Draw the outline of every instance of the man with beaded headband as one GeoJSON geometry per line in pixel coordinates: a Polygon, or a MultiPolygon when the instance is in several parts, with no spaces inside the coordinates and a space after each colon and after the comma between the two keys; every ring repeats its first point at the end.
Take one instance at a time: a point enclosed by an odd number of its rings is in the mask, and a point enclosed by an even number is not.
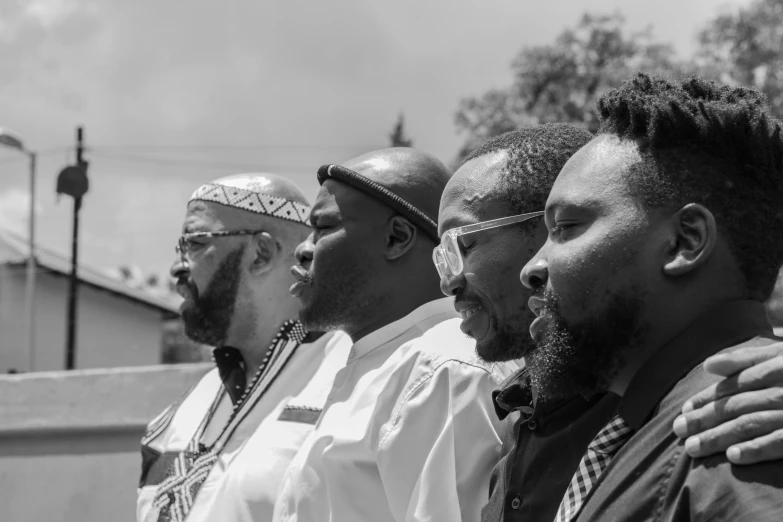
{"type": "Polygon", "coordinates": [[[296,245],[307,236],[310,207],[301,191],[291,182],[273,174],[246,174],[222,178],[199,187],[190,199],[171,274],[177,281],[177,292],[185,299],[180,309],[186,333],[192,340],[215,347],[212,357],[216,365],[198,384],[151,422],[142,440],[142,468],[136,516],[140,522],[187,521],[247,521],[270,520],[280,477],[317,420],[336,372],[344,365],[350,344],[344,333],[309,334],[297,319],[299,304],[287,291],[293,280],[290,271],[296,245]]]}
{"type": "Polygon", "coordinates": [[[354,342],[345,368],[338,373],[318,424],[287,470],[275,507],[275,522],[444,521],[477,520],[485,500],[489,474],[500,453],[500,422],[493,413],[490,391],[517,368],[515,364],[487,364],[476,356],[472,342],[461,333],[453,299],[440,296],[437,274],[431,262],[432,249],[438,242],[436,219],[440,195],[451,174],[437,159],[411,148],[392,148],[371,152],[339,165],[325,165],[317,172],[321,187],[310,218],[313,233],[297,248],[296,283],[291,290],[302,302],[300,317],[304,325],[320,330],[343,329],[354,342]]]}

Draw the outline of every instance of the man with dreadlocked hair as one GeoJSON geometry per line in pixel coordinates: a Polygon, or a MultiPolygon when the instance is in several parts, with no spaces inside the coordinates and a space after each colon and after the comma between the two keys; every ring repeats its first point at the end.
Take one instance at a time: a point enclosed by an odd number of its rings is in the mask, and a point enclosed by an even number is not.
{"type": "Polygon", "coordinates": [[[721,86],[694,77],[678,83],[641,74],[599,99],[600,134],[570,159],[555,181],[545,207],[548,240],[522,270],[521,281],[534,292],[528,304],[537,316],[529,331],[538,345],[537,364],[529,369],[541,395],[562,393],[567,387],[586,396],[608,390],[621,397],[615,414],[590,442],[560,504],[555,521],[719,520],[780,521],[783,510],[783,472],[778,461],[735,466],[724,453],[695,459],[671,428],[689,397],[720,379],[704,370],[705,359],[714,355],[729,357],[740,349],[768,354],[781,353],[782,343],[773,333],[763,305],[771,292],[783,259],[783,148],[780,123],[770,116],[763,96],[754,90],[721,86]]]}

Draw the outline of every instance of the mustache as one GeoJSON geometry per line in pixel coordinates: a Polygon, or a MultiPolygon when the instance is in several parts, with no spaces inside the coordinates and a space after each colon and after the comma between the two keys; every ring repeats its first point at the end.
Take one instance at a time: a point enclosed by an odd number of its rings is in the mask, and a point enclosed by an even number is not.
{"type": "Polygon", "coordinates": [[[542,297],[546,302],[544,309],[546,312],[554,314],[559,317],[560,307],[560,297],[551,290],[549,288],[543,292],[542,297]]]}
{"type": "Polygon", "coordinates": [[[465,296],[462,294],[458,294],[460,295],[456,296],[454,302],[455,306],[461,304],[467,304],[472,305],[483,306],[482,301],[475,297],[471,296],[465,296]]]}
{"type": "Polygon", "coordinates": [[[197,287],[195,283],[191,278],[187,277],[179,277],[175,282],[176,287],[186,287],[193,297],[196,298],[200,295],[197,287]]]}

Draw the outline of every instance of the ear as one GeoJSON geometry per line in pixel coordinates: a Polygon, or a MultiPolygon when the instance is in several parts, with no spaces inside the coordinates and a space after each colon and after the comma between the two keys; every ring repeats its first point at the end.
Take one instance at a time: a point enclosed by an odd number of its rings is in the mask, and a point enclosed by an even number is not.
{"type": "Polygon", "coordinates": [[[715,247],[717,240],[717,226],[712,212],[703,205],[692,203],[683,207],[671,217],[672,229],[671,245],[663,269],[664,273],[669,276],[676,277],[682,276],[694,271],[703,265],[710,257],[715,247]]]}
{"type": "Polygon", "coordinates": [[[388,220],[386,231],[386,244],[385,257],[389,260],[394,260],[400,258],[410,251],[415,243],[418,232],[417,228],[410,221],[404,217],[399,215],[395,215],[388,220]]]}
{"type": "Polygon", "coordinates": [[[272,267],[272,262],[278,255],[281,249],[281,245],[267,232],[263,232],[254,235],[251,245],[253,256],[250,268],[251,273],[256,274],[261,274],[269,271],[272,267]]]}

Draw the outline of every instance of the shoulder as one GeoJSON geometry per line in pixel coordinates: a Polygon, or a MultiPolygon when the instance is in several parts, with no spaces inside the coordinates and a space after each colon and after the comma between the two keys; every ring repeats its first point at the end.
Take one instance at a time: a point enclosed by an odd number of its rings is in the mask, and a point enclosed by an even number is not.
{"type": "MultiPolygon", "coordinates": [[[[703,361],[697,365],[682,379],[674,386],[661,403],[661,410],[671,409],[670,414],[676,417],[680,413],[680,409],[683,403],[696,393],[712,385],[725,379],[723,377],[705,372],[703,361]]],[[[737,345],[726,348],[716,353],[716,355],[737,352],[761,346],[779,346],[783,348],[783,342],[775,338],[761,337],[756,337],[737,345]]]]}
{"type": "Polygon", "coordinates": [[[453,374],[457,377],[488,379],[495,387],[520,368],[514,362],[504,363],[488,363],[479,358],[475,350],[475,341],[467,336],[459,330],[460,318],[454,318],[443,321],[427,330],[419,337],[408,342],[407,357],[415,358],[415,366],[411,376],[412,380],[425,380],[432,377],[437,373],[446,372],[453,374]]]}
{"type": "Polygon", "coordinates": [[[182,404],[186,401],[190,402],[193,401],[212,400],[216,387],[220,384],[220,380],[217,367],[209,371],[194,385],[182,393],[175,401],[170,404],[149,423],[142,438],[142,445],[147,445],[163,433],[168,427],[182,404]]]}
{"type": "MultiPolygon", "coordinates": [[[[691,511],[711,515],[717,519],[734,520],[780,520],[770,517],[770,513],[779,513],[783,508],[783,474],[780,461],[738,466],[728,461],[724,452],[704,458],[691,458],[683,449],[683,442],[670,433],[668,437],[672,452],[672,474],[669,485],[669,493],[674,493],[679,502],[686,502],[691,511]]],[[[669,430],[674,420],[681,411],[682,404],[694,394],[724,378],[705,372],[703,364],[699,364],[682,379],[661,402],[658,415],[663,415],[667,421],[663,427],[669,430]]],[[[717,353],[727,353],[755,346],[783,343],[763,337],[759,337],[738,345],[723,350],[717,353]]]]}

